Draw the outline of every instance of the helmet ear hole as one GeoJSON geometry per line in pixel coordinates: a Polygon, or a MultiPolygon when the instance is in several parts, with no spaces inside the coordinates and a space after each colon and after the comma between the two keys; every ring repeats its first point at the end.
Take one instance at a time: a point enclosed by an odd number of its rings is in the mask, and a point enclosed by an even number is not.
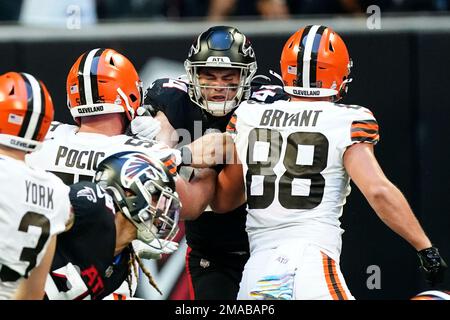
{"type": "Polygon", "coordinates": [[[109,63],[111,64],[109,65],[115,66],[114,60],[113,57],[111,57],[109,63]]]}
{"type": "Polygon", "coordinates": [[[12,88],[9,94],[10,96],[14,95],[15,89],[15,88],[13,85],[12,88]]]}
{"type": "Polygon", "coordinates": [[[289,46],[287,47],[292,48],[294,41],[292,41],[289,45],[289,46]]]}
{"type": "Polygon", "coordinates": [[[137,101],[137,97],[133,94],[130,94],[129,96],[132,102],[133,102],[137,101]]]}
{"type": "Polygon", "coordinates": [[[334,52],[334,49],[330,40],[329,45],[329,50],[333,52],[334,52]]]}

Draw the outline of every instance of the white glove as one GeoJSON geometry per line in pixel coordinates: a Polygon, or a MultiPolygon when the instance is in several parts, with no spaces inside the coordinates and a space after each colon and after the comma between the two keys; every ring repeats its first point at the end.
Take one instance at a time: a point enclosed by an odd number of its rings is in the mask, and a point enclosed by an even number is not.
{"type": "Polygon", "coordinates": [[[161,128],[161,122],[151,116],[143,115],[146,111],[146,108],[140,107],[136,110],[137,115],[131,122],[131,129],[132,133],[140,138],[148,139],[150,140],[154,139],[156,135],[160,132],[161,128]]]}
{"type": "Polygon", "coordinates": [[[149,245],[139,240],[135,240],[132,242],[133,248],[135,252],[140,258],[149,260],[152,259],[157,260],[161,258],[162,254],[170,254],[177,250],[179,245],[177,242],[161,240],[154,239],[149,245]]]}

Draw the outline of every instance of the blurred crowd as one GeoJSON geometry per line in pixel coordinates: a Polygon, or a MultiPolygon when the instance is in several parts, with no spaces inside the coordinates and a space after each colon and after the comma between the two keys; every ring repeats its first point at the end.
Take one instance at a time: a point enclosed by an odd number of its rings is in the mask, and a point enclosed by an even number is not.
{"type": "Polygon", "coordinates": [[[63,16],[69,14],[67,8],[79,8],[79,12],[90,22],[96,23],[98,21],[116,19],[128,20],[133,19],[198,19],[216,21],[247,17],[258,19],[283,19],[298,15],[309,14],[327,15],[332,14],[364,14],[369,5],[378,5],[382,12],[412,12],[423,11],[427,12],[448,11],[450,7],[450,0],[13,0],[0,0],[0,21],[29,21],[38,16],[43,19],[47,16],[58,15],[63,16]]]}

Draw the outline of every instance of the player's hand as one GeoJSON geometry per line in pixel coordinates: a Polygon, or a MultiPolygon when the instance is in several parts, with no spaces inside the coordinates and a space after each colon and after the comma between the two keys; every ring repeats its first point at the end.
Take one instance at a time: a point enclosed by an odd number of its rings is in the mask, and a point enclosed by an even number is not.
{"type": "Polygon", "coordinates": [[[176,242],[163,240],[159,240],[155,239],[149,245],[143,242],[138,240],[132,242],[134,250],[138,256],[142,259],[146,259],[148,260],[152,259],[157,260],[161,258],[163,254],[170,254],[174,252],[178,249],[179,244],[176,242]]]}
{"type": "Polygon", "coordinates": [[[424,274],[427,282],[433,287],[442,282],[443,282],[445,270],[447,269],[447,264],[440,255],[438,249],[435,247],[430,247],[417,252],[420,262],[420,268],[424,274]]]}
{"type": "Polygon", "coordinates": [[[161,128],[161,123],[156,119],[152,117],[144,107],[139,107],[136,112],[137,116],[132,120],[130,125],[132,134],[133,134],[140,138],[152,140],[160,132],[161,128]]]}

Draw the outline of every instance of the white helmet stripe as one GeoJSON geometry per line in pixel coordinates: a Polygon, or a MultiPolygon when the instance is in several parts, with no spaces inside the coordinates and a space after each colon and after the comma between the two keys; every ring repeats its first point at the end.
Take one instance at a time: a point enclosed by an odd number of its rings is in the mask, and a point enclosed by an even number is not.
{"type": "Polygon", "coordinates": [[[98,49],[91,50],[88,54],[85,61],[83,70],[83,74],[84,90],[86,100],[86,104],[89,105],[93,104],[92,90],[91,83],[91,67],[93,60],[94,57],[96,53],[96,52],[101,49],[96,48],[98,49]]]}
{"type": "Polygon", "coordinates": [[[305,49],[303,57],[303,66],[302,79],[303,87],[308,88],[310,88],[310,68],[311,54],[314,41],[315,37],[315,35],[320,27],[320,25],[316,25],[312,26],[307,36],[306,40],[305,49]]]}
{"type": "Polygon", "coordinates": [[[26,139],[33,139],[34,133],[35,135],[36,130],[40,130],[37,127],[39,120],[40,115],[45,111],[41,109],[45,106],[41,102],[41,90],[39,82],[32,76],[26,73],[22,73],[30,83],[32,90],[32,112],[24,137],[26,139]]]}

